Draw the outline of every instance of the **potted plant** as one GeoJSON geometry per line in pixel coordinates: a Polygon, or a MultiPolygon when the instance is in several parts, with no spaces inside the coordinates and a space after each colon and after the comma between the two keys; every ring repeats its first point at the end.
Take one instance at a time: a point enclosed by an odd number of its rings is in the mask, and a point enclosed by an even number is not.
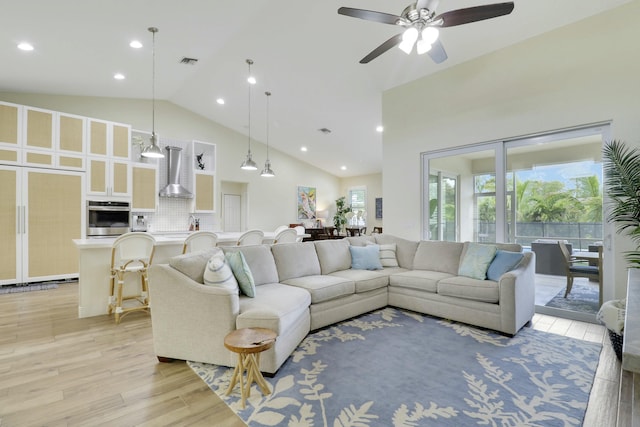
{"type": "Polygon", "coordinates": [[[333,218],[334,227],[335,227],[338,233],[340,233],[347,222],[346,213],[350,212],[351,208],[345,206],[346,201],[344,196],[336,199],[336,212],[333,218]]]}
{"type": "MultiPolygon", "coordinates": [[[[617,233],[623,233],[629,236],[638,250],[640,246],[640,150],[636,148],[629,148],[622,141],[615,140],[605,144],[603,151],[604,162],[603,166],[605,179],[605,187],[610,200],[610,209],[606,219],[617,224],[617,233]]],[[[626,252],[626,258],[632,268],[640,268],[640,250],[626,252]]]]}

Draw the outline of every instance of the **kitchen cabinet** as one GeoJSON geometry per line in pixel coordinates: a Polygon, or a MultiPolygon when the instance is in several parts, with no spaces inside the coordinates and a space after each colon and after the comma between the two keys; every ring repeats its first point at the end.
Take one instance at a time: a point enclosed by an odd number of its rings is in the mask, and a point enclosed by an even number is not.
{"type": "Polygon", "coordinates": [[[80,172],[9,166],[0,166],[0,191],[3,196],[0,200],[0,243],[3,255],[0,259],[0,285],[64,279],[78,276],[78,255],[72,239],[82,238],[84,223],[84,174],[80,172]]]}
{"type": "Polygon", "coordinates": [[[127,197],[131,196],[131,175],[129,162],[131,133],[131,126],[93,119],[88,119],[89,137],[87,155],[87,167],[88,183],[87,194],[101,196],[127,197]]]}
{"type": "Polygon", "coordinates": [[[0,102],[0,144],[10,146],[17,148],[21,140],[22,126],[21,128],[23,107],[20,105],[0,102]]]}
{"type": "Polygon", "coordinates": [[[216,145],[211,143],[199,141],[193,141],[192,148],[194,161],[193,170],[194,194],[194,212],[199,213],[215,213],[215,182],[216,160],[216,145]]]}
{"type": "Polygon", "coordinates": [[[155,212],[158,205],[158,189],[159,173],[157,164],[135,163],[131,166],[132,178],[132,199],[131,210],[134,212],[155,212]]]}
{"type": "Polygon", "coordinates": [[[85,170],[86,137],[86,125],[87,119],[83,117],[62,113],[57,113],[56,146],[56,167],[63,169],[85,170]]]}

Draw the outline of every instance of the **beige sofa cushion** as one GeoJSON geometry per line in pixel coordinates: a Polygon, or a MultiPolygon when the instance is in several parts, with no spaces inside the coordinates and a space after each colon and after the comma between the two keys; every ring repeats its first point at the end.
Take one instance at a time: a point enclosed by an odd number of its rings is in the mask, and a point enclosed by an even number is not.
{"type": "Polygon", "coordinates": [[[437,291],[439,295],[447,296],[491,303],[497,303],[499,300],[499,287],[497,282],[489,280],[479,280],[461,276],[457,276],[440,280],[437,285],[437,291]]]}
{"type": "Polygon", "coordinates": [[[293,243],[273,245],[271,249],[276,265],[280,282],[284,282],[289,279],[307,276],[318,275],[322,274],[315,247],[314,242],[302,242],[300,243],[293,243]]]}
{"type": "Polygon", "coordinates": [[[374,271],[370,270],[360,270],[348,269],[350,270],[337,271],[330,274],[330,275],[354,281],[355,283],[355,293],[367,292],[374,289],[385,288],[389,282],[388,274],[378,270],[374,271]]]}
{"type": "Polygon", "coordinates": [[[220,250],[216,248],[212,248],[207,250],[197,251],[172,257],[169,261],[169,265],[178,271],[187,276],[191,279],[201,284],[204,284],[203,274],[208,261],[214,253],[220,250]]]}
{"type": "Polygon", "coordinates": [[[343,239],[341,240],[345,240],[348,241],[350,245],[357,246],[364,246],[367,244],[377,243],[374,236],[362,235],[364,236],[350,236],[343,239]]]}
{"type": "Polygon", "coordinates": [[[428,241],[421,241],[418,246],[413,263],[413,269],[418,270],[425,270],[449,273],[453,275],[457,275],[462,252],[464,244],[460,242],[456,242],[436,241],[430,240],[428,241]]]}
{"type": "Polygon", "coordinates": [[[256,298],[240,297],[240,312],[236,319],[236,328],[261,327],[271,329],[279,335],[283,335],[293,328],[302,311],[308,310],[311,300],[310,294],[304,290],[277,283],[263,285],[256,289],[256,298]]]}
{"type": "Polygon", "coordinates": [[[262,285],[268,283],[279,283],[278,273],[273,256],[271,252],[270,245],[253,245],[249,246],[223,246],[224,253],[241,251],[244,257],[253,277],[253,280],[256,286],[262,285]]]}
{"type": "Polygon", "coordinates": [[[326,275],[337,271],[350,269],[351,265],[351,256],[349,248],[349,242],[345,239],[334,239],[330,240],[319,240],[314,242],[317,255],[321,269],[321,274],[326,275]]]}
{"type": "Polygon", "coordinates": [[[330,275],[313,275],[303,277],[293,278],[283,281],[282,283],[304,289],[310,293],[312,305],[318,303],[349,295],[355,294],[355,285],[354,281],[330,275]]]}
{"type": "Polygon", "coordinates": [[[375,236],[375,242],[381,245],[396,243],[396,256],[399,266],[410,270],[414,268],[414,260],[419,242],[404,239],[394,236],[386,234],[379,234],[375,236]]]}
{"type": "Polygon", "coordinates": [[[421,290],[436,293],[437,291],[437,284],[440,280],[449,278],[454,276],[450,274],[441,272],[421,270],[413,270],[395,274],[389,276],[390,287],[398,287],[421,290]]]}

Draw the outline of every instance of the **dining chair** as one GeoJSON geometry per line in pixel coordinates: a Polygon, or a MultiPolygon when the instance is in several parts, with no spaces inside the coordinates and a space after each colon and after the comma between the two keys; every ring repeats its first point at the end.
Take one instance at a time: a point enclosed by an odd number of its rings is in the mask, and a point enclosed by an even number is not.
{"type": "Polygon", "coordinates": [[[382,229],[383,231],[382,227],[376,226],[374,228],[373,226],[372,234],[381,234],[383,233],[382,229]]]}
{"type": "Polygon", "coordinates": [[[155,249],[155,238],[147,232],[129,232],[118,237],[112,245],[110,269],[110,291],[108,303],[108,315],[115,311],[115,321],[118,325],[122,317],[131,311],[149,311],[149,284],[147,271],[152,262],[155,249]],[[132,295],[123,296],[126,275],[139,274],[140,282],[140,291],[132,295]],[[122,301],[135,300],[137,304],[124,307],[122,301]]]}
{"type": "Polygon", "coordinates": [[[217,234],[207,231],[197,231],[191,233],[185,240],[183,245],[183,249],[182,253],[192,252],[196,251],[209,249],[216,246],[218,238],[217,234]]]}
{"type": "Polygon", "coordinates": [[[254,230],[249,230],[245,232],[238,238],[237,245],[238,246],[258,245],[262,243],[264,237],[264,233],[262,230],[252,229],[254,230]]]}
{"type": "Polygon", "coordinates": [[[274,240],[273,244],[292,243],[297,241],[298,234],[296,230],[292,228],[285,228],[285,229],[276,234],[274,240]]]}
{"type": "Polygon", "coordinates": [[[603,249],[601,245],[598,249],[598,264],[593,266],[584,264],[587,260],[583,259],[579,259],[570,253],[564,241],[558,241],[558,244],[562,253],[564,260],[567,283],[564,297],[567,298],[572,289],[574,278],[579,277],[592,278],[590,279],[597,278],[599,285],[599,294],[600,306],[602,303],[602,265],[603,249]]]}
{"type": "Polygon", "coordinates": [[[279,225],[274,231],[274,235],[276,235],[282,231],[289,228],[291,228],[285,225],[279,225]]]}

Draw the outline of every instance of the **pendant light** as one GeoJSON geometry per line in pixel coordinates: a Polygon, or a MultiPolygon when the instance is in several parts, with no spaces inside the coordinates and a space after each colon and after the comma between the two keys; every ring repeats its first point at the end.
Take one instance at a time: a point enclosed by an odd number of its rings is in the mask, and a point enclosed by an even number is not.
{"type": "Polygon", "coordinates": [[[256,82],[251,73],[251,65],[253,64],[253,60],[249,59],[246,59],[246,63],[248,64],[248,68],[249,72],[248,77],[249,86],[248,95],[249,93],[248,102],[248,150],[246,158],[242,164],[240,169],[247,170],[257,170],[257,164],[252,160],[251,147],[251,86],[256,82]]]}
{"type": "Polygon", "coordinates": [[[269,99],[271,95],[271,92],[267,91],[265,93],[267,101],[266,106],[267,104],[266,111],[266,133],[267,151],[267,155],[264,168],[260,175],[263,177],[271,177],[275,176],[274,172],[272,171],[270,162],[269,157],[269,99]]]}
{"type": "Polygon", "coordinates": [[[152,55],[153,59],[152,74],[152,135],[150,139],[150,145],[145,146],[141,154],[141,156],[149,158],[164,158],[164,155],[158,145],[155,130],[155,35],[158,31],[158,28],[149,26],[148,31],[152,33],[152,55]]]}

